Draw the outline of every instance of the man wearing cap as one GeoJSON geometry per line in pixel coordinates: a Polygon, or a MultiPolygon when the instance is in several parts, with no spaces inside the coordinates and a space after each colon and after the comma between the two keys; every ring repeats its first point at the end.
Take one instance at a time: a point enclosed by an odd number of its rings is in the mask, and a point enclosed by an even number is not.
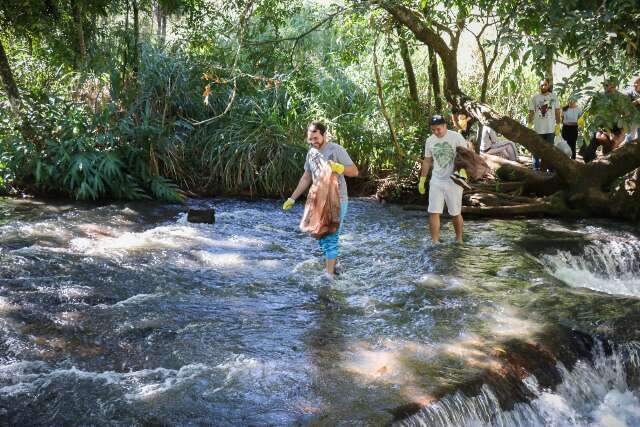
{"type": "MultiPolygon", "coordinates": [[[[530,98],[529,105],[529,110],[528,123],[538,135],[542,137],[547,142],[552,145],[554,144],[554,135],[560,135],[561,129],[561,124],[560,107],[557,96],[550,91],[549,81],[545,78],[539,82],[540,93],[530,98]]],[[[540,159],[534,155],[533,162],[533,167],[536,171],[540,169],[540,159]]]]}
{"type": "Polygon", "coordinates": [[[440,217],[446,204],[448,211],[452,218],[457,242],[462,243],[463,229],[463,219],[461,213],[463,189],[462,185],[457,183],[461,178],[454,174],[454,161],[456,154],[456,147],[461,146],[467,148],[467,143],[460,133],[448,130],[444,117],[440,115],[434,115],[430,120],[430,126],[433,134],[425,141],[425,157],[423,161],[419,185],[419,194],[426,194],[425,187],[427,176],[433,165],[433,170],[429,185],[429,203],[428,207],[430,231],[433,243],[440,242],[440,217]]]}

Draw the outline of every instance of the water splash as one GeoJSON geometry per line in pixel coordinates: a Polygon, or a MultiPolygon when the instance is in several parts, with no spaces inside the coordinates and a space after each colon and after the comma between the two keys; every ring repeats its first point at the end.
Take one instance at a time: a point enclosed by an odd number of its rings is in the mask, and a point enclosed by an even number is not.
{"type": "Polygon", "coordinates": [[[610,294],[616,294],[640,297],[640,244],[636,241],[628,241],[615,240],[611,241],[596,241],[586,246],[582,253],[575,254],[568,251],[559,251],[553,255],[546,255],[542,257],[544,263],[552,275],[573,287],[582,287],[610,294]]]}
{"type": "Polygon", "coordinates": [[[627,372],[639,370],[640,343],[633,342],[618,347],[608,354],[599,346],[594,347],[592,361],[579,360],[570,372],[562,363],[557,363],[563,380],[555,390],[546,389],[540,386],[535,376],[529,376],[524,381],[525,386],[535,397],[532,401],[516,403],[511,410],[503,410],[497,395],[489,386],[484,385],[478,395],[469,398],[459,391],[423,408],[420,412],[397,424],[403,426],[455,427],[462,426],[506,427],[563,426],[587,427],[596,426],[621,426],[628,427],[640,425],[640,401],[637,392],[627,381],[627,372]]]}

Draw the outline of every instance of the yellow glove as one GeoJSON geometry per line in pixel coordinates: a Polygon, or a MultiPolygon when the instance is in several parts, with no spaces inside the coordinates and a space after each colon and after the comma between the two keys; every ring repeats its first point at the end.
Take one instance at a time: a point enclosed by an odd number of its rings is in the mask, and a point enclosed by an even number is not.
{"type": "Polygon", "coordinates": [[[343,164],[332,161],[329,161],[330,165],[331,168],[333,172],[339,174],[343,174],[345,169],[345,167],[343,164]]]}
{"type": "Polygon", "coordinates": [[[419,182],[418,190],[421,195],[424,195],[426,192],[425,186],[426,180],[426,176],[421,176],[419,182]]]}
{"type": "Polygon", "coordinates": [[[283,210],[287,210],[291,209],[294,205],[295,204],[295,200],[292,198],[288,198],[284,203],[282,207],[283,210]]]}
{"type": "Polygon", "coordinates": [[[555,127],[555,134],[556,136],[560,136],[561,132],[561,126],[560,124],[556,124],[555,127]]]}
{"type": "Polygon", "coordinates": [[[580,116],[577,121],[577,125],[581,128],[583,128],[585,125],[585,121],[584,116],[580,116]]]}

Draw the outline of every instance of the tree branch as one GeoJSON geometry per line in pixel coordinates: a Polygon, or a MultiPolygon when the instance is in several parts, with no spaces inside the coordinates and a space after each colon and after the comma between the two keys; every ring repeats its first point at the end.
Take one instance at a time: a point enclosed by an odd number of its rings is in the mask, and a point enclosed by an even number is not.
{"type": "MultiPolygon", "coordinates": [[[[255,0],[252,0],[247,3],[243,12],[239,20],[238,41],[238,45],[235,54],[232,70],[237,71],[237,65],[239,60],[240,52],[243,46],[243,42],[246,22],[250,17],[253,6],[255,0]]],[[[197,122],[191,124],[194,126],[198,126],[208,124],[226,115],[231,108],[235,100],[237,93],[237,81],[239,76],[237,75],[232,78],[233,84],[233,88],[226,107],[223,112],[213,117],[197,122]]]]}
{"type": "Polygon", "coordinates": [[[422,21],[418,13],[402,5],[392,1],[378,0],[377,3],[384,9],[393,16],[396,21],[404,25],[412,31],[417,39],[430,46],[435,50],[442,60],[445,71],[446,87],[453,92],[459,92],[457,73],[457,54],[455,50],[449,47],[442,37],[422,21]]]}
{"type": "Polygon", "coordinates": [[[260,41],[254,41],[246,43],[251,46],[258,46],[266,44],[275,44],[287,41],[292,41],[296,44],[302,39],[313,32],[317,30],[321,27],[328,22],[332,21],[336,16],[346,11],[351,9],[353,7],[342,8],[335,12],[329,15],[319,22],[303,32],[295,36],[287,37],[283,38],[260,41]]]}

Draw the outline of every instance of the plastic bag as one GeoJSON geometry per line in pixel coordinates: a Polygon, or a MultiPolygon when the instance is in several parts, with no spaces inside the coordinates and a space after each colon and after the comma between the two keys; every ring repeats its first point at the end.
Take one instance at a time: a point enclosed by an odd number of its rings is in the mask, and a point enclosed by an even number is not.
{"type": "Polygon", "coordinates": [[[328,162],[322,160],[319,177],[312,185],[308,193],[305,205],[304,212],[299,225],[301,231],[309,233],[314,238],[319,239],[328,234],[334,233],[338,230],[340,223],[340,206],[339,185],[337,177],[332,171],[328,162]]]}
{"type": "Polygon", "coordinates": [[[554,146],[562,151],[567,157],[571,157],[572,156],[572,152],[571,148],[565,140],[560,135],[556,135],[554,141],[554,146]]]}

